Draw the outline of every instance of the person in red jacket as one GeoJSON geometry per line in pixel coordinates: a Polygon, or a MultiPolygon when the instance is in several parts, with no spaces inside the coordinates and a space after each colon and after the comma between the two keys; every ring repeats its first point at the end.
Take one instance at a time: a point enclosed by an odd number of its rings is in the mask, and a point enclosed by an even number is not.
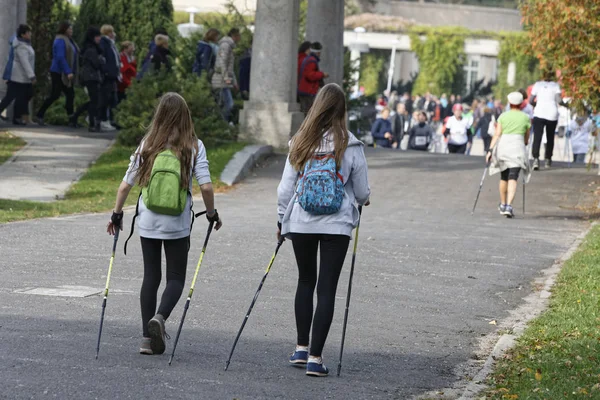
{"type": "Polygon", "coordinates": [[[311,42],[309,41],[304,41],[300,46],[298,50],[298,75],[300,78],[300,70],[303,62],[306,57],[310,54],[311,42]]]}
{"type": "Polygon", "coordinates": [[[118,85],[118,102],[122,101],[126,96],[126,89],[130,86],[132,81],[137,75],[137,62],[134,55],[135,53],[135,47],[134,42],[126,41],[121,44],[121,51],[120,55],[121,67],[120,69],[122,78],[118,85]]]}
{"type": "Polygon", "coordinates": [[[301,111],[306,115],[310,109],[313,103],[315,97],[320,88],[324,85],[323,79],[327,78],[329,75],[319,70],[319,65],[322,46],[318,41],[311,44],[310,53],[302,62],[300,66],[298,82],[298,94],[300,101],[301,111]]]}

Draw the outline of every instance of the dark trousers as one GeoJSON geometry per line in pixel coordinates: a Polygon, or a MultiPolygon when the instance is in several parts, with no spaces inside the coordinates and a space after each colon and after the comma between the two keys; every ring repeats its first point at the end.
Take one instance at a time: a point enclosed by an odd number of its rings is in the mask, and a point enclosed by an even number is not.
{"type": "Polygon", "coordinates": [[[540,153],[540,148],[544,132],[544,127],[546,130],[546,135],[547,141],[545,151],[545,159],[551,160],[553,154],[555,133],[558,121],[552,121],[536,117],[535,116],[533,120],[534,142],[533,140],[532,154],[534,159],[539,159],[540,153]]]}
{"type": "Polygon", "coordinates": [[[300,105],[301,110],[305,115],[306,116],[312,106],[315,99],[315,96],[307,95],[299,95],[300,105]]]}
{"type": "Polygon", "coordinates": [[[489,149],[490,149],[491,141],[493,137],[493,136],[482,134],[482,137],[484,145],[484,151],[486,154],[489,149]]]}
{"type": "Polygon", "coordinates": [[[45,101],[40,109],[37,114],[38,118],[43,118],[47,110],[54,102],[60,98],[61,93],[64,93],[66,98],[66,111],[69,116],[73,115],[74,103],[74,89],[72,86],[68,87],[62,81],[62,75],[58,73],[51,72],[51,90],[50,95],[45,101]]]}
{"type": "Polygon", "coordinates": [[[157,313],[162,315],[167,320],[181,296],[184,287],[187,264],[189,244],[189,236],[184,238],[171,240],[150,239],[142,237],[141,242],[144,266],[144,276],[140,296],[143,331],[143,337],[149,337],[147,325],[150,319],[157,313]],[[161,251],[164,244],[167,275],[167,282],[157,311],[157,294],[161,281],[161,251]]]}
{"type": "Polygon", "coordinates": [[[100,123],[99,114],[99,105],[100,87],[100,83],[95,81],[84,82],[88,93],[89,101],[82,105],[77,109],[73,115],[72,119],[76,122],[80,115],[87,111],[88,115],[89,123],[90,128],[96,126],[96,122],[100,123]]]}
{"type": "Polygon", "coordinates": [[[310,355],[320,357],[333,319],[336,293],[338,282],[349,245],[350,237],[342,235],[308,234],[292,234],[292,242],[299,272],[298,284],[295,299],[295,311],[297,330],[297,345],[308,346],[309,342],[309,335],[312,322],[312,337],[310,355]],[[317,306],[313,316],[313,299],[315,286],[317,290],[317,306]],[[317,280],[317,252],[320,244],[320,268],[317,280]]]}
{"type": "Polygon", "coordinates": [[[5,96],[0,103],[0,115],[14,100],[15,104],[13,116],[13,121],[17,120],[23,115],[28,114],[28,104],[33,95],[33,85],[30,83],[21,83],[9,81],[7,84],[7,91],[5,96]]]}
{"type": "Polygon", "coordinates": [[[116,79],[106,77],[104,81],[101,86],[100,97],[100,109],[99,120],[104,121],[108,121],[111,115],[112,108],[114,108],[116,104],[117,88],[117,83],[116,79]]]}
{"type": "Polygon", "coordinates": [[[448,144],[448,147],[449,153],[465,154],[467,148],[467,144],[459,145],[452,144],[448,144]]]}

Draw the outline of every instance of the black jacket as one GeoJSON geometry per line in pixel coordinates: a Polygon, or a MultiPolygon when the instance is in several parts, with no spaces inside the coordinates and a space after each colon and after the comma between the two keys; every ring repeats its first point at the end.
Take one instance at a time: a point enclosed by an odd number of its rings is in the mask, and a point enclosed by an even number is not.
{"type": "Polygon", "coordinates": [[[90,82],[95,82],[102,83],[104,76],[104,68],[106,60],[103,55],[103,51],[98,44],[86,42],[81,51],[81,60],[80,79],[83,84],[90,82]]]}
{"type": "Polygon", "coordinates": [[[172,53],[167,48],[156,46],[151,56],[150,61],[154,70],[156,71],[160,70],[163,64],[166,68],[168,72],[171,68],[169,57],[172,53]]]}
{"type": "Polygon", "coordinates": [[[106,64],[104,70],[105,79],[106,78],[113,80],[118,80],[120,73],[120,58],[118,53],[111,40],[107,37],[103,36],[101,39],[100,44],[106,60],[106,64]]]}
{"type": "Polygon", "coordinates": [[[476,133],[480,128],[481,130],[480,134],[482,138],[487,137],[487,136],[491,137],[494,135],[489,135],[489,126],[492,120],[493,113],[484,113],[484,114],[479,120],[476,126],[474,127],[473,132],[475,132],[476,133]]]}
{"type": "Polygon", "coordinates": [[[410,125],[410,116],[406,115],[396,114],[392,121],[392,133],[394,137],[394,142],[400,143],[403,137],[407,132],[409,127],[405,129],[406,123],[407,121],[410,125]]]}

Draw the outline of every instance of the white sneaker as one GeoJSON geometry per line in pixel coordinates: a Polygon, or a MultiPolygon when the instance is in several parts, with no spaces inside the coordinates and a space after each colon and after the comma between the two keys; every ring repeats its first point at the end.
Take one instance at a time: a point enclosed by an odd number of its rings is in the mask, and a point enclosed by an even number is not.
{"type": "Polygon", "coordinates": [[[108,121],[102,121],[100,125],[102,131],[113,131],[117,129],[111,125],[108,121]]]}

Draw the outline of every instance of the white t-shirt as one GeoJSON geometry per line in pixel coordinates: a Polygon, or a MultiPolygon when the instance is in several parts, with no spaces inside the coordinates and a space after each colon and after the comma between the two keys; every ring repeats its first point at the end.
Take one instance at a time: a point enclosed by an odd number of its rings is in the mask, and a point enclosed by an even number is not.
{"type": "Polygon", "coordinates": [[[533,116],[551,121],[557,121],[559,116],[558,106],[556,103],[556,94],[561,94],[560,86],[555,82],[539,81],[535,83],[531,93],[533,97],[536,96],[536,105],[533,116]]]}
{"type": "Polygon", "coordinates": [[[458,145],[465,145],[468,141],[467,130],[471,127],[472,121],[470,118],[464,118],[464,117],[458,120],[454,115],[447,120],[446,127],[450,132],[449,144],[458,145]]]}

